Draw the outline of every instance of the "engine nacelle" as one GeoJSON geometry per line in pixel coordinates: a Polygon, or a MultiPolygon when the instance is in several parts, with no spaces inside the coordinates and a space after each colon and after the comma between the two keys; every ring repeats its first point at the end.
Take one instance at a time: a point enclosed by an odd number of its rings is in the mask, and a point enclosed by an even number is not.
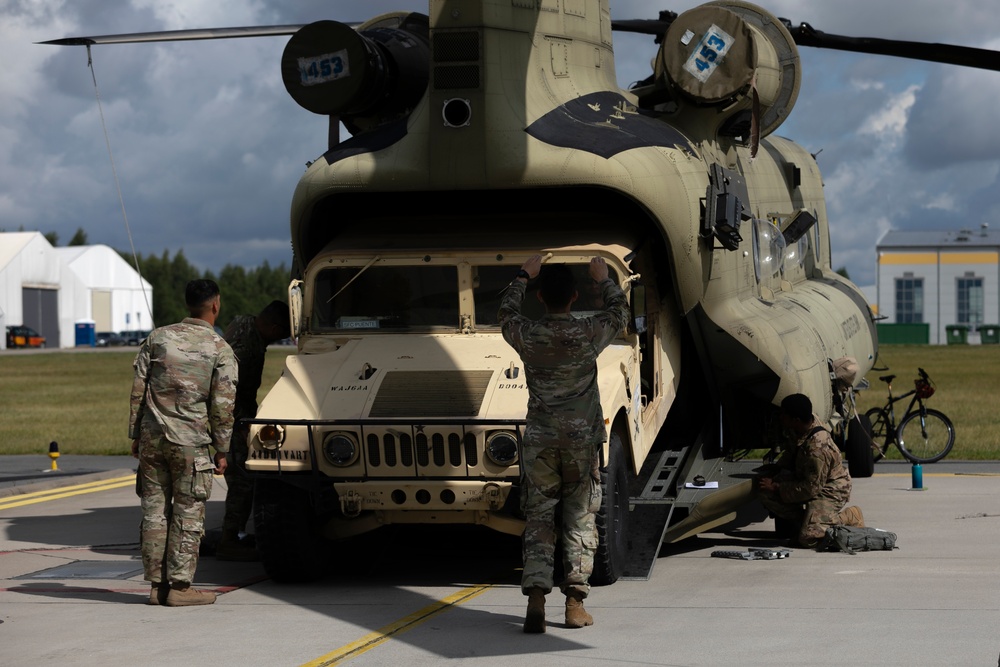
{"type": "Polygon", "coordinates": [[[421,14],[401,12],[380,16],[355,28],[335,21],[318,21],[303,27],[291,37],[283,53],[281,65],[283,81],[288,92],[299,105],[313,113],[339,117],[353,133],[393,120],[410,112],[426,91],[429,67],[428,17],[421,14]]]}
{"type": "Polygon", "coordinates": [[[690,9],[676,18],[663,38],[654,66],[657,87],[666,93],[672,103],[660,105],[668,118],[684,130],[696,126],[710,135],[749,138],[752,119],[756,116],[760,138],[773,132],[788,115],[797,97],[801,78],[798,52],[793,38],[780,20],[765,10],[752,4],[735,0],[721,0],[690,9]]]}

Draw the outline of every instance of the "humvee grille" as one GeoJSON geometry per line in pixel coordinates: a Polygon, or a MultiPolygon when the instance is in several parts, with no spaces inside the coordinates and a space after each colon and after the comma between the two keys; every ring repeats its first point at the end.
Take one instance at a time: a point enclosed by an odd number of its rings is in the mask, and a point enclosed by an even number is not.
{"type": "MultiPolygon", "coordinates": [[[[459,468],[475,467],[479,465],[479,451],[485,444],[477,440],[477,434],[473,432],[465,432],[459,427],[454,431],[435,432],[430,434],[418,432],[413,437],[396,429],[380,434],[369,432],[365,438],[368,469],[372,472],[391,469],[413,469],[414,462],[419,470],[432,466],[439,469],[444,467],[459,468]]],[[[368,429],[379,428],[369,425],[368,429]]]]}
{"type": "MultiPolygon", "coordinates": [[[[387,373],[381,384],[368,416],[370,418],[473,417],[478,415],[494,372],[485,371],[391,371],[387,373]]],[[[419,454],[421,445],[416,448],[419,454]]]]}

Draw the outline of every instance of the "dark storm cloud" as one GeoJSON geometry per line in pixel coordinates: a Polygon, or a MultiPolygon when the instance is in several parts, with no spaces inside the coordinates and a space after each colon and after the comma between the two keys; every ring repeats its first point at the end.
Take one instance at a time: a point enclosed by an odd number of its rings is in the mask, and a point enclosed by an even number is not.
{"type": "MultiPolygon", "coordinates": [[[[291,194],[307,162],[325,149],[326,120],[303,110],[288,98],[280,79],[279,63],[284,37],[153,45],[114,45],[92,49],[112,147],[137,247],[146,254],[180,249],[199,266],[216,269],[228,262],[250,265],[289,262],[288,211],[291,194]]],[[[1000,84],[1000,73],[965,74],[960,69],[802,48],[803,85],[792,116],[777,132],[820,154],[833,230],[834,265],[845,265],[860,284],[874,277],[874,245],[884,229],[948,226],[991,219],[997,212],[991,193],[997,188],[997,138],[990,117],[1000,84]]],[[[64,243],[82,226],[91,240],[125,249],[128,245],[84,48],[36,46],[31,42],[65,36],[204,27],[304,23],[322,19],[358,21],[392,10],[427,11],[426,2],[297,0],[220,0],[212,4],[194,0],[25,0],[0,6],[0,98],[0,228],[56,231],[64,243]]],[[[920,0],[905,3],[852,0],[778,0],[767,5],[775,14],[831,33],[983,45],[1000,33],[1000,17],[991,3],[969,0],[949,4],[920,0]]],[[[651,37],[615,34],[616,66],[622,87],[648,76],[656,48],[651,37]]],[[[612,18],[655,18],[659,9],[685,10],[697,2],[652,3],[647,0],[611,0],[612,18]]]]}

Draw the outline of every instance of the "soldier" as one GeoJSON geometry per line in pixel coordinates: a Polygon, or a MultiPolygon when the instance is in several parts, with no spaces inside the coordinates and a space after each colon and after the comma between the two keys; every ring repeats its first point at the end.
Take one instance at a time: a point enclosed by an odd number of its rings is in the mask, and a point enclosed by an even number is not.
{"type": "Polygon", "coordinates": [[[814,547],[825,535],[827,527],[834,525],[864,526],[863,516],[859,507],[854,506],[842,510],[849,500],[852,487],[850,475],[843,466],[841,454],[828,432],[813,413],[810,399],[802,394],[793,394],[782,399],[780,417],[784,428],[793,434],[796,443],[784,451],[775,464],[774,472],[766,473],[758,478],[758,492],[762,504],[774,515],[792,522],[799,526],[797,541],[803,547],[814,547]]]}
{"type": "Polygon", "coordinates": [[[240,561],[259,560],[255,548],[239,539],[252,512],[253,494],[253,481],[247,474],[245,465],[248,454],[248,427],[239,425],[239,419],[256,417],[257,410],[257,395],[261,382],[265,356],[268,345],[290,336],[289,305],[275,299],[256,316],[244,315],[235,317],[224,334],[236,357],[239,370],[239,384],[236,391],[234,418],[235,427],[232,436],[225,475],[227,491],[221,541],[216,550],[216,557],[221,560],[240,561]]]}
{"type": "Polygon", "coordinates": [[[575,318],[569,311],[578,294],[570,267],[552,264],[541,269],[541,255],[526,260],[504,297],[498,314],[504,338],[519,354],[523,362],[529,394],[522,460],[523,501],[526,520],[523,540],[524,564],[521,587],[529,602],[523,632],[540,633],[545,631],[544,597],[552,588],[557,525],[563,546],[566,579],[559,586],[566,596],[565,623],[571,628],[593,625],[593,617],[584,609],[598,541],[595,518],[600,505],[599,449],[607,437],[597,382],[597,356],[623,329],[629,316],[624,292],[609,277],[606,262],[598,256],[591,260],[589,274],[601,287],[605,310],[588,318],[575,318]],[[527,282],[540,274],[538,296],[547,313],[536,322],[519,314],[527,282]]]}
{"type": "Polygon", "coordinates": [[[205,502],[210,498],[214,474],[222,474],[227,466],[226,456],[232,431],[237,369],[232,349],[213,329],[221,304],[218,285],[210,280],[193,280],[187,284],[185,298],[190,316],[179,323],[158,328],[145,339],[134,362],[135,375],[131,395],[129,435],[132,440],[132,455],[139,459],[139,488],[142,509],[141,548],[145,577],[152,585],[148,603],[152,605],[181,606],[212,604],[217,594],[191,587],[197,565],[200,541],[204,533],[205,502]],[[211,457],[209,445],[216,450],[211,457]]]}

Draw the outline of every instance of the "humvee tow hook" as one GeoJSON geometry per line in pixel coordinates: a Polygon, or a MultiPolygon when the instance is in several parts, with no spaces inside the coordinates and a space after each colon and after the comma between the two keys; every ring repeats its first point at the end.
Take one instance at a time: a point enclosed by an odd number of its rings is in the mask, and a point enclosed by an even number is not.
{"type": "Polygon", "coordinates": [[[501,490],[498,484],[491,482],[485,485],[482,493],[483,499],[489,503],[490,509],[495,511],[500,509],[503,507],[505,499],[501,490]]]}
{"type": "Polygon", "coordinates": [[[349,518],[357,517],[361,511],[362,498],[361,494],[354,490],[350,490],[340,496],[341,511],[345,516],[349,518]]]}

